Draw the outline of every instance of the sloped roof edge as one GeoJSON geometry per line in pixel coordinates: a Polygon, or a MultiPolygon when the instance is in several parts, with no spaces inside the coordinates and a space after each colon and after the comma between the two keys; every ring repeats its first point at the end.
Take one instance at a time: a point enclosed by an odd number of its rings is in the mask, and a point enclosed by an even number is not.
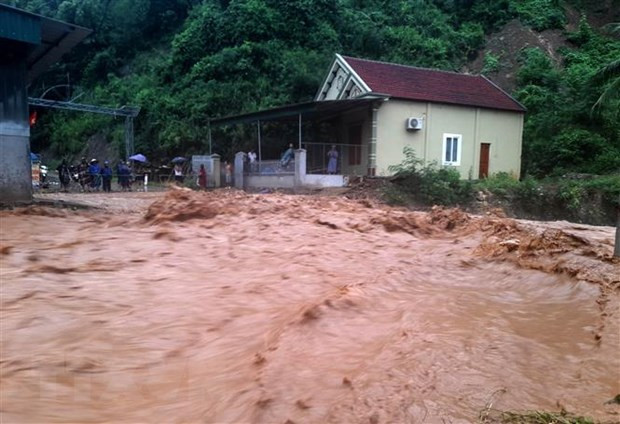
{"type": "Polygon", "coordinates": [[[451,71],[439,70],[352,57],[348,56],[341,56],[347,63],[359,76],[373,92],[380,92],[396,98],[424,101],[520,112],[525,112],[526,108],[515,99],[483,75],[471,75],[451,71]]]}
{"type": "Polygon", "coordinates": [[[30,82],[45,71],[49,67],[92,33],[92,30],[76,25],[30,12],[4,4],[0,4],[0,10],[10,13],[29,16],[39,21],[40,27],[40,42],[29,53],[27,57],[28,77],[28,81],[30,82]]]}

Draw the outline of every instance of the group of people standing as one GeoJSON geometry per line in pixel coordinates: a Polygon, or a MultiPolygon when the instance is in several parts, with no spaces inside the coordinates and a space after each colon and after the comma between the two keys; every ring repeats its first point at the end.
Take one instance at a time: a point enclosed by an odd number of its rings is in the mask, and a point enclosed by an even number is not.
{"type": "MultiPolygon", "coordinates": [[[[64,159],[57,169],[62,190],[67,192],[72,179],[79,183],[83,191],[98,191],[111,192],[111,185],[114,174],[113,170],[110,165],[109,161],[104,161],[103,166],[100,165],[98,159],[94,158],[88,162],[83,156],[80,162],[77,166],[69,166],[64,159]]],[[[131,186],[131,170],[127,162],[120,161],[116,168],[116,174],[118,179],[118,183],[123,191],[129,191],[131,186]]]]}

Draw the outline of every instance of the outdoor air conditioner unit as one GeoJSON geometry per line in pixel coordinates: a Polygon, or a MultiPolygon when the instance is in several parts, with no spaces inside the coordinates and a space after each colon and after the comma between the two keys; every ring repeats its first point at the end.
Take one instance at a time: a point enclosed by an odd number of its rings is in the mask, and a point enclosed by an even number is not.
{"type": "Polygon", "coordinates": [[[408,117],[406,121],[406,129],[409,130],[419,130],[423,128],[423,120],[422,118],[412,117],[408,117]]]}

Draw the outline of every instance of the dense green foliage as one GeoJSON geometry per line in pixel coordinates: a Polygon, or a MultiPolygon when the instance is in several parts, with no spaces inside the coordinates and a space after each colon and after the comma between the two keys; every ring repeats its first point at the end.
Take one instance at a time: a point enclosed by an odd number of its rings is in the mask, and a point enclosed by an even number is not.
{"type": "Polygon", "coordinates": [[[609,96],[607,103],[593,112],[592,108],[605,88],[614,82],[595,78],[597,72],[620,57],[620,42],[611,40],[596,33],[583,19],[578,30],[568,35],[574,47],[561,49],[563,68],[558,68],[542,50],[534,48],[524,49],[520,59],[522,64],[517,75],[519,87],[515,95],[529,109],[524,134],[524,167],[527,173],[542,176],[553,174],[559,175],[568,171],[600,174],[620,171],[620,97],[609,96]]]}
{"type": "MultiPolygon", "coordinates": [[[[566,20],[563,3],[556,0],[163,0],[7,0],[16,6],[92,28],[95,33],[31,88],[31,95],[38,96],[49,86],[66,82],[67,76],[78,89],[70,93],[55,89],[46,97],[63,99],[83,93],[79,101],[114,106],[132,104],[143,107],[136,124],[136,148],[150,157],[161,158],[206,151],[209,118],[312,99],[335,52],[361,57],[456,71],[473,59],[484,44],[486,36],[516,17],[536,30],[562,28],[566,20]]],[[[592,107],[610,81],[593,78],[597,71],[620,56],[620,43],[588,26],[585,20],[576,32],[568,35],[571,46],[561,51],[562,63],[556,64],[541,50],[527,49],[522,52],[516,95],[528,108],[524,139],[524,169],[528,174],[543,175],[568,171],[606,173],[620,169],[620,131],[618,121],[619,98],[613,96],[592,114],[592,107]]],[[[122,121],[71,113],[44,113],[32,137],[36,148],[47,148],[57,155],[76,154],[89,136],[99,131],[121,146],[122,121]]],[[[232,128],[226,136],[240,144],[249,138],[248,128],[232,128]]],[[[229,156],[236,147],[221,142],[222,134],[215,134],[215,150],[229,156]]],[[[497,71],[498,58],[487,54],[484,71],[497,71]]],[[[572,0],[575,7],[588,2],[572,0]]]]}

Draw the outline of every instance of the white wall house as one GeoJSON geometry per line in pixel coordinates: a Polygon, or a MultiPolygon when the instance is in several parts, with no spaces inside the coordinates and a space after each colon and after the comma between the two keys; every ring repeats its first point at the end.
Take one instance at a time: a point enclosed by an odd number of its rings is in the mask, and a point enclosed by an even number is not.
{"type": "Polygon", "coordinates": [[[441,165],[454,166],[464,178],[479,178],[502,171],[518,177],[520,172],[524,107],[509,95],[484,76],[454,73],[336,55],[334,60],[315,98],[318,102],[349,99],[380,98],[366,113],[362,112],[343,120],[344,139],[348,142],[360,142],[367,153],[358,164],[348,166],[348,161],[343,161],[343,173],[359,173],[364,168],[369,175],[389,175],[389,166],[402,162],[405,146],[411,147],[418,157],[428,162],[434,161],[441,165]]]}
{"type": "MultiPolygon", "coordinates": [[[[518,178],[520,173],[523,125],[525,109],[521,104],[483,75],[470,75],[342,56],[337,54],[332,62],[316,95],[314,101],[212,120],[213,125],[232,125],[242,123],[257,124],[256,150],[268,151],[265,140],[261,141],[261,127],[266,121],[278,122],[285,126],[298,125],[294,138],[278,141],[282,150],[290,143],[307,151],[307,174],[320,174],[326,171],[326,151],[334,144],[339,152],[338,175],[385,176],[390,174],[390,166],[402,163],[404,149],[408,147],[427,163],[434,162],[457,169],[462,178],[483,178],[496,172],[506,172],[518,178]]],[[[263,155],[262,159],[279,159],[263,155]]]]}

